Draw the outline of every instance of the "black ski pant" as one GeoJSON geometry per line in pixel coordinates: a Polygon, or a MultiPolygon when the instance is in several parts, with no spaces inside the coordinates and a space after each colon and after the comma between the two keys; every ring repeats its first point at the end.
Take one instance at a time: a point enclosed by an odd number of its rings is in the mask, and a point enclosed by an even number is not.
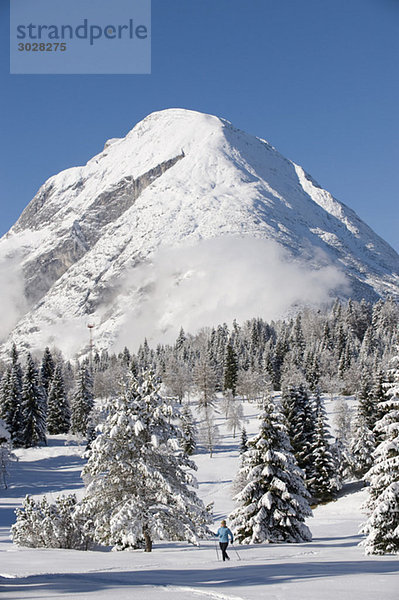
{"type": "Polygon", "coordinates": [[[228,542],[221,542],[219,543],[222,554],[222,558],[224,562],[226,559],[229,560],[229,556],[227,554],[226,550],[228,546],[228,542]]]}

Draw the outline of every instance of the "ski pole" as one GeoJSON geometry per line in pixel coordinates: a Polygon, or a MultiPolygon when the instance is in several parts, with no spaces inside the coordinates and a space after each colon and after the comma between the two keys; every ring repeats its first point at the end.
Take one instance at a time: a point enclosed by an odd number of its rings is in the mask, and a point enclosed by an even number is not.
{"type": "Polygon", "coordinates": [[[217,557],[217,560],[220,561],[218,549],[216,540],[214,540],[216,553],[217,557]]]}
{"type": "Polygon", "coordinates": [[[241,561],[241,558],[236,548],[232,543],[231,545],[234,549],[237,555],[239,561],[240,559],[241,561]]]}

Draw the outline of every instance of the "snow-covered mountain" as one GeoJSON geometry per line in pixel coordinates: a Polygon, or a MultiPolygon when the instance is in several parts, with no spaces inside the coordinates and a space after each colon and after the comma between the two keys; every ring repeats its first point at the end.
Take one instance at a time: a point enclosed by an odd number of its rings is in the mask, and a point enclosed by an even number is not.
{"type": "Polygon", "coordinates": [[[272,319],[299,302],[322,302],[335,295],[374,299],[381,295],[399,295],[399,256],[351,210],[322,189],[303,169],[278,153],[269,143],[238,130],[221,118],[182,109],[169,109],[149,115],[122,139],[110,139],[101,152],[84,166],[68,169],[47,180],[8,233],[0,241],[0,280],[3,291],[3,325],[0,332],[7,347],[12,340],[32,349],[54,343],[69,354],[83,349],[87,339],[86,325],[93,321],[97,346],[106,348],[118,343],[133,346],[145,336],[160,339],[169,332],[173,337],[181,325],[191,328],[223,320],[261,315],[272,319]]]}

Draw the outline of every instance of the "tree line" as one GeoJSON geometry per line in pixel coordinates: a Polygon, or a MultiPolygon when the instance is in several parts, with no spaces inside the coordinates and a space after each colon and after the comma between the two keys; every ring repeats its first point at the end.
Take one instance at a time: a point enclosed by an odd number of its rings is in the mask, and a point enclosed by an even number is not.
{"type": "MultiPolygon", "coordinates": [[[[135,354],[126,349],[117,355],[102,351],[73,364],[64,360],[59,352],[46,349],[40,361],[28,354],[22,369],[17,347],[13,347],[9,364],[4,366],[0,394],[0,415],[10,433],[14,446],[31,446],[46,442],[46,432],[52,434],[72,432],[86,437],[89,449],[100,447],[104,430],[118,412],[119,423],[129,412],[133,388],[137,398],[150,379],[154,389],[161,389],[164,404],[169,412],[169,425],[175,420],[175,438],[186,461],[201,443],[212,455],[220,434],[215,423],[215,411],[224,414],[228,428],[234,435],[241,430],[241,461],[235,484],[238,507],[232,516],[238,539],[244,543],[266,541],[306,541],[311,534],[303,524],[312,504],[329,500],[336,496],[346,476],[366,477],[378,492],[373,501],[374,525],[365,524],[368,540],[367,552],[382,552],[396,545],[385,536],[376,541],[376,531],[386,526],[387,514],[383,514],[378,498],[390,489],[389,499],[393,507],[398,499],[394,484],[398,481],[397,450],[394,439],[397,421],[395,387],[399,374],[391,364],[398,342],[398,306],[390,299],[372,305],[350,301],[344,305],[337,300],[332,307],[321,310],[304,309],[289,319],[269,323],[253,318],[241,326],[234,322],[230,330],[225,324],[190,335],[181,330],[174,345],[159,345],[153,350],[146,339],[135,354]],[[357,395],[357,410],[351,426],[347,408],[343,403],[339,412],[335,440],[330,433],[321,393],[334,393],[357,395]],[[259,434],[249,441],[244,427],[243,400],[258,403],[261,412],[259,434]],[[195,398],[196,420],[189,404],[190,394],[195,398]],[[281,390],[278,402],[272,395],[281,390]]],[[[113,541],[116,545],[146,543],[161,531],[159,523],[147,532],[145,522],[123,542],[113,541]]],[[[151,429],[149,416],[147,426],[139,418],[143,431],[151,429]]],[[[141,401],[139,413],[146,414],[146,404],[141,401]]],[[[146,443],[157,445],[150,435],[146,443]]],[[[74,512],[76,502],[68,501],[74,512]]],[[[111,454],[104,451],[111,465],[111,454]]]]}

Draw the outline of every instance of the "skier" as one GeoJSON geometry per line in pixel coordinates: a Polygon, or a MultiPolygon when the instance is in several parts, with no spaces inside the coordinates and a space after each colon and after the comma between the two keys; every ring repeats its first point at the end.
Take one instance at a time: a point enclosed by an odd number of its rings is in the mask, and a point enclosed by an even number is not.
{"type": "Polygon", "coordinates": [[[219,545],[222,553],[222,557],[223,561],[230,560],[229,556],[227,554],[226,550],[228,546],[229,538],[232,545],[233,543],[233,535],[231,531],[227,526],[225,520],[221,520],[221,526],[218,530],[216,534],[219,540],[219,545]]]}

